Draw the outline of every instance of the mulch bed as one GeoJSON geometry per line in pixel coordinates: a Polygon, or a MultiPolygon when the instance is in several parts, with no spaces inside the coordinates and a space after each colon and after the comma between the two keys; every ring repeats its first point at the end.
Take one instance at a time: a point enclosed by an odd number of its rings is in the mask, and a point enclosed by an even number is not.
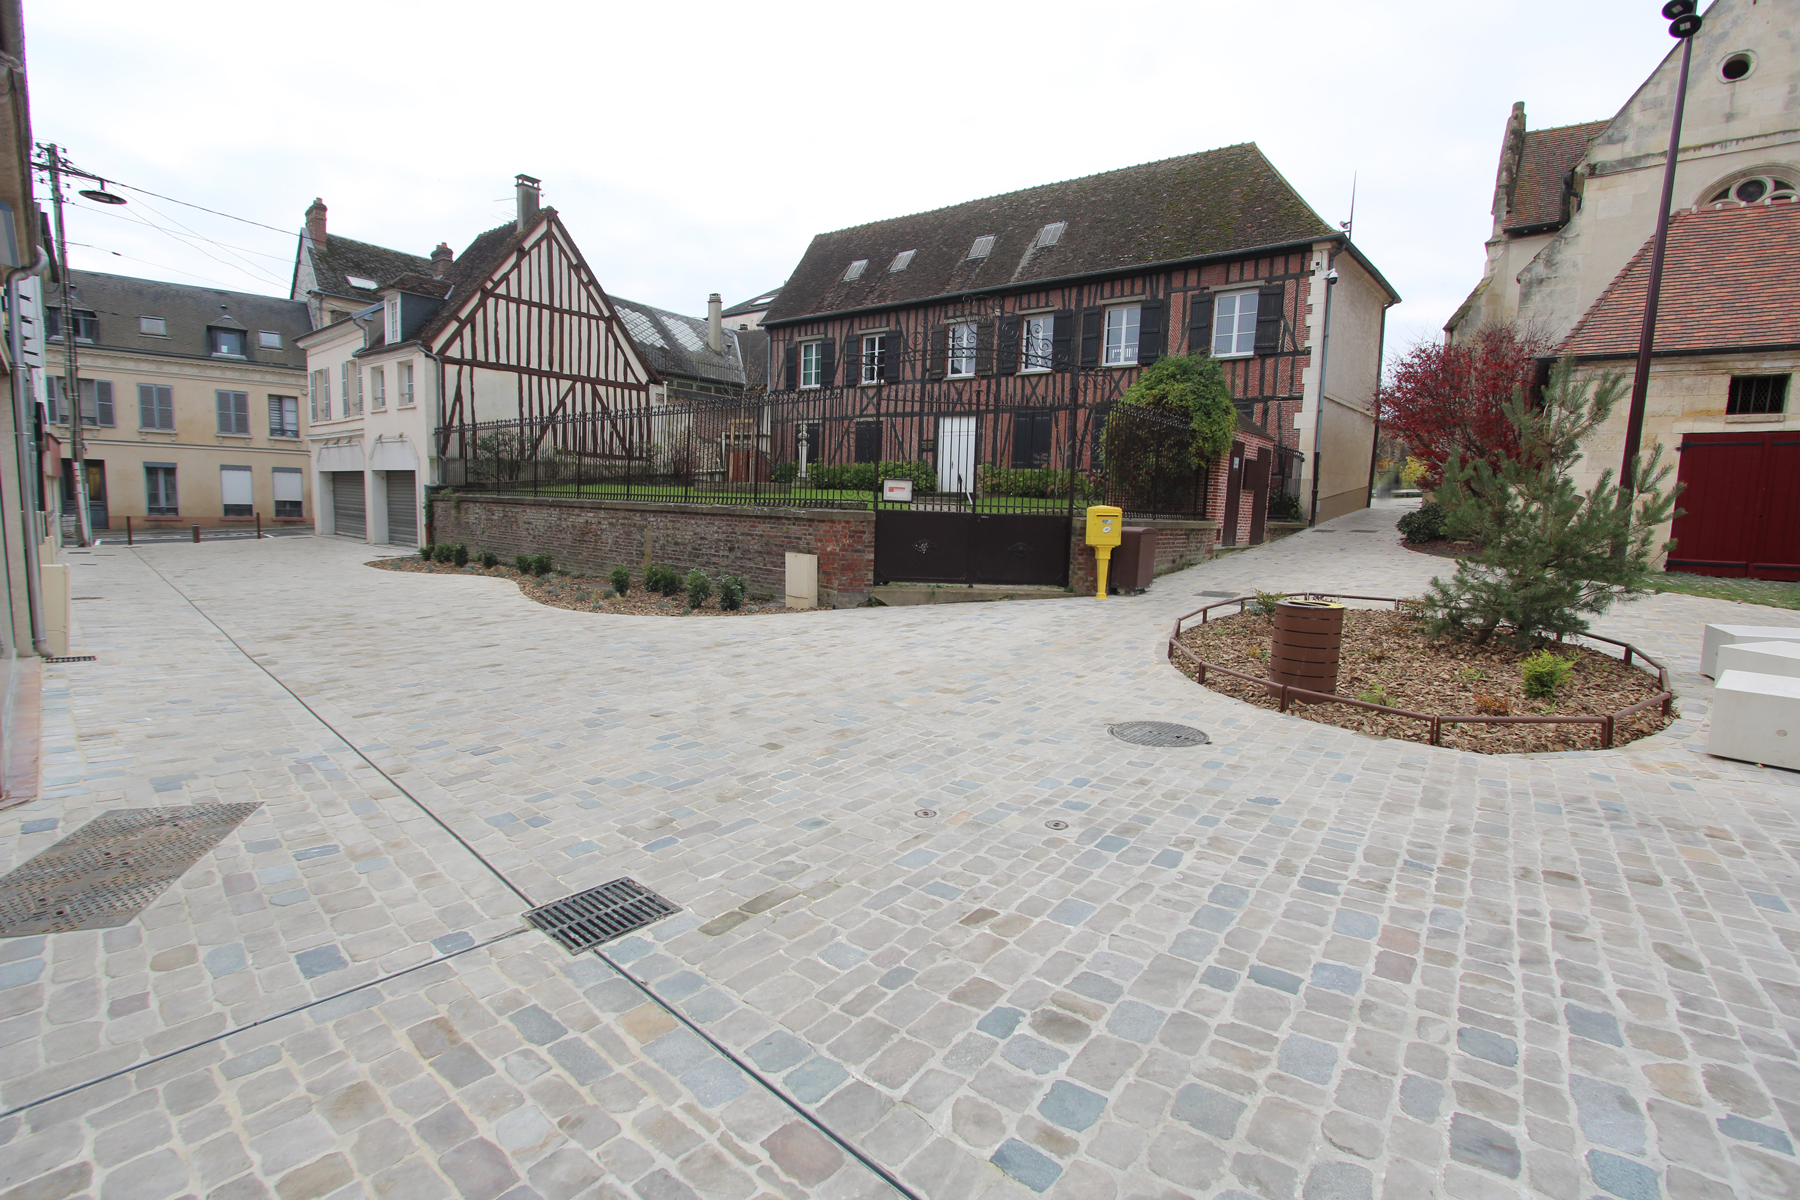
{"type": "Polygon", "coordinates": [[[484,569],[472,563],[460,568],[453,565],[426,562],[416,557],[373,560],[366,565],[384,570],[417,573],[486,577],[513,580],[526,597],[542,604],[573,611],[596,612],[620,615],[693,616],[729,617],[807,611],[787,608],[783,601],[751,601],[747,596],[742,608],[731,613],[720,609],[717,593],[696,610],[688,607],[685,593],[672,599],[642,590],[642,581],[634,578],[632,590],[623,598],[610,596],[611,582],[604,578],[554,573],[542,577],[525,574],[505,565],[484,569]]]}
{"type": "Polygon", "coordinates": [[[1456,559],[1470,558],[1479,552],[1479,548],[1474,542],[1443,540],[1421,543],[1408,543],[1403,538],[1400,544],[1409,551],[1435,556],[1456,559]]]}
{"type": "MultiPolygon", "coordinates": [[[[1373,703],[1439,715],[1602,716],[1657,695],[1656,675],[1589,647],[1567,644],[1551,649],[1577,664],[1552,701],[1526,698],[1519,664],[1526,654],[1508,645],[1473,646],[1427,637],[1408,615],[1391,610],[1347,610],[1337,692],[1356,699],[1380,687],[1389,699],[1370,698],[1373,703]]],[[[1482,753],[1520,753],[1599,748],[1598,725],[1492,724],[1443,725],[1440,745],[1482,753]]],[[[1190,627],[1179,641],[1207,662],[1261,677],[1265,675],[1273,620],[1253,613],[1231,614],[1190,627]]],[[[1381,737],[1429,742],[1427,722],[1345,705],[1293,703],[1289,714],[1381,737]]],[[[1267,687],[1210,672],[1205,686],[1261,707],[1278,710],[1280,700],[1267,687]]],[[[1657,706],[1615,727],[1615,747],[1656,732],[1669,723],[1657,706]]],[[[1191,664],[1177,654],[1171,661],[1192,679],[1197,674],[1191,664]]]]}

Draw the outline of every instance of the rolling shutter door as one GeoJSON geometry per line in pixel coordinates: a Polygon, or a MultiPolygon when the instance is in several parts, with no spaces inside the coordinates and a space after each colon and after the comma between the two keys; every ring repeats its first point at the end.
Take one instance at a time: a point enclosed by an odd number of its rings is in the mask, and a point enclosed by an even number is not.
{"type": "Polygon", "coordinates": [[[363,472],[330,472],[332,483],[332,497],[335,533],[339,535],[360,538],[366,537],[366,503],[363,472]]]}
{"type": "Polygon", "coordinates": [[[417,545],[419,508],[415,491],[415,472],[390,470],[385,474],[388,523],[388,543],[398,545],[417,545]]]}

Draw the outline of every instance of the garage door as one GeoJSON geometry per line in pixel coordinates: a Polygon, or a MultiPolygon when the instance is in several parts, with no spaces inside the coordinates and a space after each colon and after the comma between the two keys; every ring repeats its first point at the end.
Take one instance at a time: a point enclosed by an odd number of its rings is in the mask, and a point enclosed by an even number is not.
{"type": "Polygon", "coordinates": [[[1800,579],[1800,462],[1800,440],[1793,433],[1752,432],[1725,434],[1686,434],[1680,446],[1679,482],[1685,487],[1677,503],[1683,514],[1674,521],[1671,532],[1675,545],[1666,565],[1669,570],[1718,576],[1782,580],[1800,579]]]}
{"type": "Polygon", "coordinates": [[[417,545],[419,508],[415,490],[416,472],[390,470],[385,473],[386,498],[388,521],[388,543],[398,545],[417,545]]]}
{"type": "Polygon", "coordinates": [[[335,534],[359,538],[366,538],[366,503],[363,472],[330,472],[335,534]]]}

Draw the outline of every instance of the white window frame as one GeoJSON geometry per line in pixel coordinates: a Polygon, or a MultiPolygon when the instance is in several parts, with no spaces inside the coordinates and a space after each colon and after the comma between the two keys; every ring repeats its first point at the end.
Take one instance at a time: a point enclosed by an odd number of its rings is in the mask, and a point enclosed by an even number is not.
{"type": "Polygon", "coordinates": [[[332,421],[331,403],[330,372],[328,368],[318,368],[311,373],[312,378],[310,416],[311,422],[332,421]]]}
{"type": "Polygon", "coordinates": [[[1217,293],[1213,299],[1212,330],[1210,349],[1212,357],[1222,359],[1254,357],[1256,325],[1260,293],[1256,290],[1217,293]],[[1227,300],[1233,304],[1230,315],[1223,311],[1227,300]],[[1225,325],[1227,319],[1233,324],[1227,333],[1225,325]],[[1222,350],[1220,344],[1228,339],[1227,348],[1222,350]]]}
{"type": "Polygon", "coordinates": [[[268,393],[267,398],[271,412],[270,431],[270,438],[299,438],[298,406],[297,397],[268,393]],[[292,424],[288,424],[287,417],[290,407],[292,412],[292,424]]]}
{"type": "Polygon", "coordinates": [[[1137,366],[1141,341],[1141,304],[1112,306],[1105,310],[1102,347],[1102,366],[1137,366]]]}
{"type": "Polygon", "coordinates": [[[255,504],[254,494],[255,490],[253,469],[248,466],[220,465],[221,516],[240,518],[254,516],[255,504]],[[248,483],[251,497],[249,504],[239,504],[234,507],[247,508],[248,512],[231,512],[226,510],[232,506],[226,501],[225,496],[230,489],[227,484],[228,477],[235,483],[248,483]]]}
{"type": "Polygon", "coordinates": [[[384,303],[385,331],[385,340],[389,345],[397,344],[400,340],[401,316],[400,298],[396,296],[389,296],[384,303]]]}
{"type": "Polygon", "coordinates": [[[797,386],[801,389],[817,389],[823,386],[823,343],[819,340],[800,342],[798,347],[797,386]]]}
{"type": "Polygon", "coordinates": [[[414,381],[414,364],[410,362],[404,362],[397,365],[397,384],[399,392],[399,408],[410,408],[415,404],[414,381]]]}
{"type": "Polygon", "coordinates": [[[1047,372],[1053,369],[1054,333],[1054,313],[1039,313],[1022,315],[1020,319],[1020,358],[1019,373],[1023,374],[1047,372]],[[1037,332],[1032,331],[1035,323],[1039,328],[1037,332]]]}
{"type": "Polygon", "coordinates": [[[946,378],[972,378],[976,372],[978,329],[977,322],[952,323],[947,327],[946,344],[946,378]]]}
{"type": "Polygon", "coordinates": [[[178,469],[176,464],[146,462],[144,466],[146,489],[146,511],[149,516],[179,516],[178,469]],[[152,488],[153,478],[156,482],[152,488]]]}
{"type": "Polygon", "coordinates": [[[272,471],[272,491],[276,519],[296,519],[304,517],[304,479],[302,468],[274,467],[272,471]],[[291,504],[298,507],[293,511],[283,512],[282,504],[291,504]],[[292,497],[283,497],[282,492],[289,490],[295,493],[292,497]]]}
{"type": "Polygon", "coordinates": [[[883,332],[862,335],[860,343],[861,349],[861,360],[860,379],[862,386],[881,384],[886,358],[886,342],[889,334],[883,332]]]}
{"type": "Polygon", "coordinates": [[[385,372],[384,368],[380,366],[373,366],[369,370],[370,408],[375,411],[385,411],[386,407],[385,372]]]}

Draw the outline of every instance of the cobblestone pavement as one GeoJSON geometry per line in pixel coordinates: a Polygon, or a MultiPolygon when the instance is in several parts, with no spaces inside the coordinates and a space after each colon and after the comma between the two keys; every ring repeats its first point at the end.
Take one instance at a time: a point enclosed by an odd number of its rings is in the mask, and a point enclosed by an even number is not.
{"type": "Polygon", "coordinates": [[[1499,759],[1378,740],[1252,708],[1193,686],[1162,662],[1161,643],[1177,614],[1251,586],[1405,595],[1448,564],[1400,549],[1383,508],[1164,579],[1142,597],[820,613],[766,621],[608,617],[539,607],[506,582],[369,571],[368,548],[324,538],[100,549],[75,556],[79,648],[100,661],[46,668],[43,795],[0,821],[0,868],[10,868],[107,809],[230,800],[264,805],[129,925],[0,941],[0,1198],[319,1197],[874,1197],[894,1194],[883,1172],[920,1197],[1343,1199],[1530,1196],[1679,1200],[1800,1195],[1799,935],[1794,776],[1703,755],[1707,686],[1694,674],[1703,620],[1787,624],[1789,613],[1675,595],[1638,602],[1603,623],[1670,662],[1684,715],[1669,731],[1618,751],[1499,759]],[[520,921],[523,910],[627,874],[683,910],[595,955],[570,956],[520,921]],[[1135,718],[1199,724],[1211,746],[1148,750],[1110,737],[1107,724],[1135,718]]]}

